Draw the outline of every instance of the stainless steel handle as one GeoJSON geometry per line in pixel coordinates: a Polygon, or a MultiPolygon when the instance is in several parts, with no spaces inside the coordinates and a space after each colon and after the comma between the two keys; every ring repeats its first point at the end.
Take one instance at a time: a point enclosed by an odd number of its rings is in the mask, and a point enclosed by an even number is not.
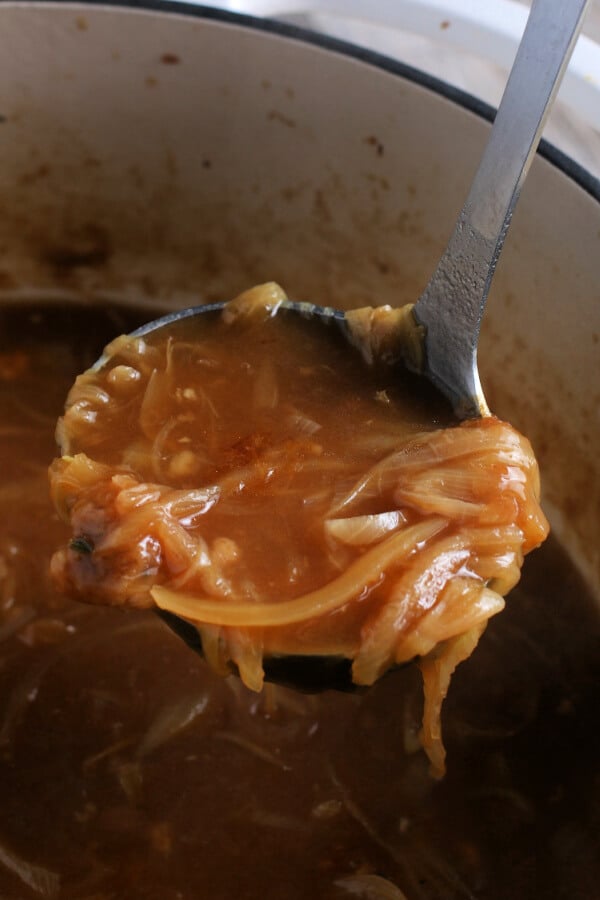
{"type": "Polygon", "coordinates": [[[447,247],[429,283],[414,308],[415,318],[425,329],[426,373],[450,400],[461,417],[485,415],[488,411],[477,370],[477,347],[482,316],[494,272],[520,191],[537,147],[546,118],[577,38],[589,0],[534,0],[533,4],[489,139],[469,193],[447,247]]]}

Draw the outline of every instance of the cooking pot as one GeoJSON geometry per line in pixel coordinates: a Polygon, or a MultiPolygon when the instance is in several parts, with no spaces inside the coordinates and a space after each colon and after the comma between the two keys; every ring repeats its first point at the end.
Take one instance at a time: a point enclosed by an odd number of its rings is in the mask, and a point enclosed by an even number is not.
{"type": "MultiPolygon", "coordinates": [[[[418,297],[449,234],[484,145],[492,112],[475,100],[396,62],[282,25],[177,3],[105,5],[3,3],[0,9],[1,217],[0,297],[22,294],[83,296],[91,302],[109,295],[147,304],[150,311],[228,297],[250,284],[274,278],[293,296],[347,308],[369,303],[402,304],[418,297]]],[[[483,382],[492,408],[531,437],[542,468],[545,507],[554,527],[585,574],[597,587],[600,577],[599,379],[600,191],[599,182],[544,144],[529,175],[496,277],[483,330],[480,358],[483,382]]]]}
{"type": "MultiPolygon", "coordinates": [[[[478,101],[418,71],[360,49],[276,23],[184,4],[149,1],[107,5],[46,2],[0,4],[0,302],[28,298],[95,304],[111,299],[146,308],[148,319],[167,309],[231,297],[249,285],[269,280],[280,281],[290,296],[345,308],[384,303],[398,305],[416,300],[444,247],[486,141],[493,112],[478,101]]],[[[488,303],[480,347],[481,377],[491,408],[530,437],[541,465],[544,506],[555,532],[594,591],[600,589],[600,252],[600,183],[553,148],[543,143],[525,185],[488,303]]]]}

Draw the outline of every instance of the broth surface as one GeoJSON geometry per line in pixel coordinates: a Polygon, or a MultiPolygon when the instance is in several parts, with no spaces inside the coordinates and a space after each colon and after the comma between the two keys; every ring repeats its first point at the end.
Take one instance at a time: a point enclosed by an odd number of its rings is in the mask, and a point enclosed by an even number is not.
{"type": "MultiPolygon", "coordinates": [[[[83,373],[69,393],[67,409],[59,429],[63,453],[71,457],[83,453],[117,473],[126,469],[142,484],[168,486],[186,497],[184,512],[171,518],[183,521],[189,534],[200,533],[206,553],[225,536],[238,555],[223,564],[222,580],[229,582],[234,596],[276,603],[315,590],[333,579],[360,550],[324,545],[323,523],[338,494],[341,499],[375,462],[410,435],[455,422],[449,409],[434,389],[412,374],[370,369],[333,323],[326,325],[282,311],[272,316],[250,315],[228,325],[218,313],[184,319],[139,338],[119,337],[106,349],[112,354],[99,372],[83,373]],[[195,490],[207,491],[206,498],[196,499],[195,490]]],[[[80,554],[66,563],[67,586],[99,602],[153,605],[147,591],[153,580],[170,582],[163,574],[142,572],[144,582],[138,589],[134,578],[118,580],[123,568],[138,573],[140,565],[133,553],[114,564],[118,575],[110,577],[112,560],[108,552],[96,568],[91,554],[80,554]]],[[[93,510],[86,517],[92,544],[109,530],[105,516],[126,522],[129,511],[118,514],[100,489],[94,491],[93,510]]],[[[361,514],[379,514],[386,501],[377,494],[360,504],[361,514]]],[[[132,546],[147,537],[146,521],[127,532],[132,546]]],[[[193,574],[180,589],[208,594],[193,574]]],[[[150,569],[151,550],[145,554],[141,566],[150,569]]]]}
{"type": "Polygon", "coordinates": [[[333,693],[310,698],[275,688],[257,697],[233,678],[220,680],[151,614],[81,606],[55,593],[47,576],[50,554],[68,535],[47,499],[47,464],[54,454],[54,426],[73,378],[96,358],[108,338],[139,323],[122,311],[40,307],[2,311],[0,346],[0,427],[3,441],[0,504],[0,890],[2,900],[52,896],[66,900],[159,900],[295,898],[396,897],[387,879],[410,898],[593,898],[600,880],[598,757],[600,753],[597,725],[600,626],[592,600],[553,540],[527,560],[521,584],[511,593],[504,613],[491,622],[474,656],[459,668],[443,712],[449,771],[442,783],[432,783],[416,737],[422,712],[419,676],[412,668],[388,675],[361,697],[333,693]]]}

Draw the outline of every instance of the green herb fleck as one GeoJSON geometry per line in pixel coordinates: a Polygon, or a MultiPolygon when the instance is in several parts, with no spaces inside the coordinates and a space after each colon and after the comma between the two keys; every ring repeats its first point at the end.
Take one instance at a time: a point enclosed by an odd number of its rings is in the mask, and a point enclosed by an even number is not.
{"type": "Polygon", "coordinates": [[[69,544],[69,548],[74,551],[81,554],[91,554],[94,548],[92,543],[87,539],[82,537],[78,537],[71,540],[69,544]]]}

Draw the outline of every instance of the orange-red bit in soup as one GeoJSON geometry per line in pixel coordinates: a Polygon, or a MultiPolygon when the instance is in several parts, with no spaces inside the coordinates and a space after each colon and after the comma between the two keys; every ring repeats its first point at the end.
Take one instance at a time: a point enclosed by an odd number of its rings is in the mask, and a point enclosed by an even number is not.
{"type": "MultiPolygon", "coordinates": [[[[68,546],[54,554],[51,571],[61,590],[81,600],[105,604],[163,608],[197,625],[207,661],[223,674],[234,664],[247,687],[262,689],[264,656],[325,655],[351,659],[353,682],[369,686],[391,667],[419,657],[425,688],[423,743],[436,774],[445,769],[439,713],[454,667],[472,653],[489,618],[504,608],[503,596],[518,582],[524,554],[544,541],[548,526],[539,505],[538,469],[528,441],[495,416],[456,424],[432,393],[392,361],[382,316],[360,313],[351,316],[351,345],[341,331],[278,308],[280,294],[271,286],[249,292],[217,312],[187,319],[143,336],[121,336],[106,348],[104,365],[77,378],[57,431],[63,455],[50,469],[53,500],[75,535],[68,546]],[[378,364],[366,362],[375,347],[378,364]]],[[[398,314],[388,313],[397,331],[398,314]]]]}

